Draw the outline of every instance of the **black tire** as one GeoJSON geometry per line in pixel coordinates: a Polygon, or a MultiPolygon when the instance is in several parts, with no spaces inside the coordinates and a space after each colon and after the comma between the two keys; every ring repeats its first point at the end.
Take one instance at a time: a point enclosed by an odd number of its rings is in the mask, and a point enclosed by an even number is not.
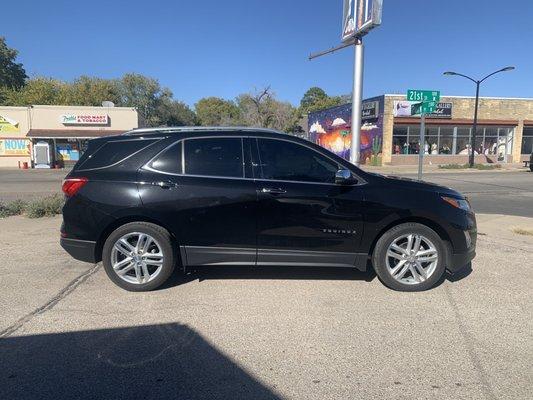
{"type": "Polygon", "coordinates": [[[121,226],[111,233],[105,242],[102,253],[102,260],[104,268],[109,278],[118,286],[126,290],[131,291],[138,292],[154,290],[163,284],[172,274],[175,266],[176,258],[175,250],[168,231],[160,226],[152,223],[144,222],[132,222],[121,226]],[[113,268],[111,258],[112,249],[118,239],[127,234],[135,232],[144,233],[153,237],[160,246],[163,254],[163,261],[162,268],[158,275],[146,283],[133,283],[127,282],[118,276],[113,268]]]}
{"type": "Polygon", "coordinates": [[[442,277],[445,271],[446,247],[439,235],[432,229],[422,224],[416,223],[403,223],[392,228],[386,232],[381,236],[376,244],[373,255],[372,260],[375,271],[382,283],[393,290],[410,292],[423,291],[432,288],[442,277]],[[406,234],[416,234],[423,235],[433,243],[437,250],[438,256],[437,264],[433,273],[423,282],[416,284],[408,284],[400,282],[392,277],[386,265],[386,255],[387,251],[394,240],[406,234]]]}

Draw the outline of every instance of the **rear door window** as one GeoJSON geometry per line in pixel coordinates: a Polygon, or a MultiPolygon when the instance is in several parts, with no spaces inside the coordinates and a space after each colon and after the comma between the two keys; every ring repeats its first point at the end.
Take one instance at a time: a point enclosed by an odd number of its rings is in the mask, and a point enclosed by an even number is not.
{"type": "Polygon", "coordinates": [[[193,175],[223,177],[233,177],[242,178],[244,173],[242,138],[221,137],[220,138],[210,138],[188,139],[184,141],[185,168],[184,173],[188,175],[193,175]]]}
{"type": "Polygon", "coordinates": [[[123,140],[107,142],[102,146],[93,154],[86,158],[77,168],[81,170],[93,169],[107,167],[122,161],[126,158],[135,153],[155,142],[156,140],[136,139],[134,140],[123,140]]]}

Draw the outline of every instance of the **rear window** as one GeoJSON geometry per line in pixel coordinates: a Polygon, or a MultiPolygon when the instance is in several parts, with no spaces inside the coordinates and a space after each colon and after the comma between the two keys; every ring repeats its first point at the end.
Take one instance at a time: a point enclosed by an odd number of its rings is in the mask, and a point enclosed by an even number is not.
{"type": "Polygon", "coordinates": [[[107,142],[94,153],[86,158],[76,169],[91,169],[107,167],[117,163],[123,160],[131,155],[153,143],[156,140],[147,140],[144,139],[140,140],[128,140],[107,142]]]}
{"type": "Polygon", "coordinates": [[[155,170],[162,172],[174,174],[182,174],[182,143],[178,142],[177,144],[174,144],[165,150],[152,161],[150,162],[149,167],[155,170]]]}

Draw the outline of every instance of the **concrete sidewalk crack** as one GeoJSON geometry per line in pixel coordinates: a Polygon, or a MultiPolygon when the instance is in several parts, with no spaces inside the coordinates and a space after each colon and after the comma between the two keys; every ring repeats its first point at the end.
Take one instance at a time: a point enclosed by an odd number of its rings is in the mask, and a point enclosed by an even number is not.
{"type": "Polygon", "coordinates": [[[464,340],[468,355],[479,377],[483,394],[487,400],[496,400],[497,398],[490,385],[486,372],[483,367],[474,347],[474,339],[466,327],[460,314],[457,304],[452,295],[448,286],[444,286],[444,291],[446,295],[447,301],[452,309],[453,310],[459,331],[464,340]]]}
{"type": "Polygon", "coordinates": [[[63,299],[75,290],[79,286],[100,269],[100,264],[95,264],[92,268],[75,278],[65,287],[51,299],[41,306],[18,320],[13,324],[1,331],[0,332],[0,338],[8,337],[13,333],[18,330],[36,316],[41,314],[51,309],[63,299]]]}

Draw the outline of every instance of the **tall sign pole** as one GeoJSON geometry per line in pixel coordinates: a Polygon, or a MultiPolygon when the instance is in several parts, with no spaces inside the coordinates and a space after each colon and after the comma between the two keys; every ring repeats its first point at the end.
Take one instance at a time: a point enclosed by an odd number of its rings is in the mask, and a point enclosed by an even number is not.
{"type": "Polygon", "coordinates": [[[425,113],[423,112],[421,113],[420,132],[419,147],[418,168],[418,181],[422,180],[423,159],[425,151],[425,113]]]}
{"type": "Polygon", "coordinates": [[[363,83],[363,63],[364,59],[362,37],[375,27],[381,25],[382,9],[383,0],[343,0],[342,44],[328,50],[309,55],[310,60],[336,51],[349,46],[354,45],[355,50],[354,55],[353,83],[352,92],[352,107],[351,130],[352,136],[350,150],[350,162],[358,166],[360,162],[360,133],[361,127],[363,83]]]}
{"type": "Polygon", "coordinates": [[[425,150],[425,116],[435,111],[436,108],[440,99],[440,91],[434,90],[423,90],[409,89],[407,92],[407,100],[412,102],[411,109],[411,115],[420,115],[420,128],[418,156],[418,180],[422,180],[423,161],[425,150]]]}
{"type": "Polygon", "coordinates": [[[352,136],[350,154],[350,162],[358,166],[360,159],[360,141],[361,121],[362,105],[364,57],[364,52],[362,40],[363,39],[357,38],[355,42],[355,48],[354,71],[353,79],[352,102],[352,117],[351,130],[352,136]]]}

